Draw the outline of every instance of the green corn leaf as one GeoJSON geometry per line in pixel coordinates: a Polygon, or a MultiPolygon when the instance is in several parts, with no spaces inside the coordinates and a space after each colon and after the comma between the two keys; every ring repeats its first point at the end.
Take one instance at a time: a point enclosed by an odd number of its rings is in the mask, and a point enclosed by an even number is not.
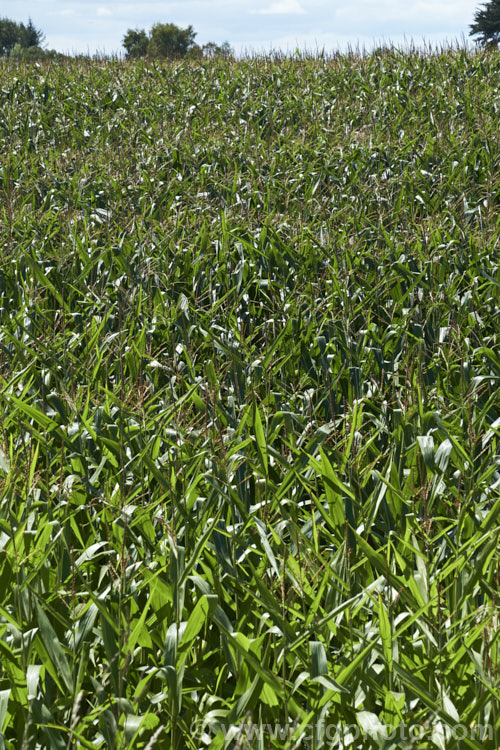
{"type": "Polygon", "coordinates": [[[422,455],[426,466],[430,473],[434,472],[435,468],[434,445],[434,440],[432,436],[418,436],[417,439],[420,449],[422,455]]]}
{"type": "Polygon", "coordinates": [[[378,602],[379,630],[382,641],[383,653],[389,672],[392,673],[393,660],[392,639],[391,625],[387,611],[379,593],[378,602]]]}
{"type": "Polygon", "coordinates": [[[186,626],[179,644],[179,649],[185,649],[189,648],[193,641],[201,630],[212,618],[217,604],[217,596],[213,595],[203,595],[197,602],[188,619],[186,626]]]}
{"type": "Polygon", "coordinates": [[[266,476],[268,471],[268,456],[266,442],[259,408],[256,403],[254,403],[253,412],[253,426],[255,437],[257,453],[259,458],[259,460],[264,476],[266,476]]]}
{"type": "Polygon", "coordinates": [[[46,614],[37,601],[36,607],[40,636],[46,651],[49,661],[46,665],[56,682],[59,682],[59,678],[62,678],[66,689],[71,692],[73,688],[73,681],[70,666],[63,648],[46,614]]]}
{"type": "Polygon", "coordinates": [[[27,669],[26,680],[28,695],[28,700],[34,699],[38,697],[38,688],[40,677],[40,673],[43,665],[29,665],[27,669]]]}
{"type": "Polygon", "coordinates": [[[311,677],[314,678],[319,676],[328,674],[328,667],[325,649],[322,643],[318,641],[311,641],[310,645],[311,653],[311,677]]]}
{"type": "Polygon", "coordinates": [[[0,732],[4,732],[4,727],[8,712],[8,706],[11,690],[9,689],[5,689],[0,691],[0,732]]]}

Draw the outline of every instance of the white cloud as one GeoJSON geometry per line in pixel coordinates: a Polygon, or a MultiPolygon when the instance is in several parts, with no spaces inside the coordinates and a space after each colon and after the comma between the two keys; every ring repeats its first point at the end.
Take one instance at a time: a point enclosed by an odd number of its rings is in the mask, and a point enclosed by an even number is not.
{"type": "Polygon", "coordinates": [[[440,24],[456,24],[458,18],[470,15],[469,10],[471,3],[467,0],[443,0],[439,3],[434,0],[420,0],[410,3],[402,3],[391,0],[351,0],[351,2],[340,2],[335,10],[335,18],[340,19],[346,19],[352,24],[352,18],[359,18],[382,29],[385,25],[388,29],[393,24],[425,24],[426,28],[439,27],[440,24]]]}
{"type": "Polygon", "coordinates": [[[64,9],[57,11],[51,11],[50,10],[49,15],[54,16],[60,16],[64,17],[73,16],[77,13],[76,12],[74,8],[67,8],[69,9],[64,9]]]}
{"type": "Polygon", "coordinates": [[[279,0],[273,3],[267,8],[253,12],[264,15],[285,14],[305,14],[306,12],[297,0],[279,0]]]}
{"type": "Polygon", "coordinates": [[[107,8],[103,7],[99,7],[97,10],[97,15],[101,17],[105,17],[112,16],[112,11],[107,8]]]}

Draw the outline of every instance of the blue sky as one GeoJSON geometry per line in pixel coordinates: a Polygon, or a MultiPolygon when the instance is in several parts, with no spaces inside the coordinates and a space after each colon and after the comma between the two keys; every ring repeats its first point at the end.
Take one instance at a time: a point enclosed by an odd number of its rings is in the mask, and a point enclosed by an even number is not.
{"type": "Polygon", "coordinates": [[[474,12],[485,0],[205,0],[185,0],[170,2],[111,0],[4,0],[0,7],[0,16],[26,22],[29,16],[46,34],[46,47],[63,52],[76,53],[120,53],[123,35],[130,28],[149,28],[156,22],[172,22],[183,27],[194,25],[198,43],[229,41],[236,52],[260,52],[275,49],[292,52],[297,48],[313,51],[324,49],[328,51],[359,45],[368,49],[385,42],[402,46],[412,40],[417,45],[423,40],[433,45],[445,45],[467,37],[474,12]]]}

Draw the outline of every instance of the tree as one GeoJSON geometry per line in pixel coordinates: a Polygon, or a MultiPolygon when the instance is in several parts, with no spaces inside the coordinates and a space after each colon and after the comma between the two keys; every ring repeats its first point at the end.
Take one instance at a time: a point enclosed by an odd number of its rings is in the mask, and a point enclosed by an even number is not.
{"type": "Polygon", "coordinates": [[[181,58],[185,56],[194,45],[194,41],[196,34],[192,26],[182,29],[174,24],[170,23],[166,24],[156,23],[151,30],[150,41],[148,47],[148,54],[155,57],[176,58],[181,58]]]}
{"type": "Polygon", "coordinates": [[[126,50],[126,58],[137,58],[146,56],[150,39],[144,30],[139,30],[137,29],[133,30],[129,29],[123,39],[123,46],[126,50]]]}
{"type": "Polygon", "coordinates": [[[479,36],[479,43],[485,46],[490,46],[497,47],[500,40],[500,0],[491,0],[476,11],[474,18],[474,22],[471,27],[470,36],[479,36]]]}
{"type": "Polygon", "coordinates": [[[157,23],[152,27],[149,36],[145,30],[129,29],[123,39],[122,43],[126,51],[126,58],[135,58],[147,56],[168,58],[175,59],[184,57],[189,53],[196,53],[197,47],[194,41],[196,35],[192,26],[182,29],[172,23],[165,24],[157,23]]]}
{"type": "Polygon", "coordinates": [[[30,48],[34,48],[41,49],[41,45],[45,38],[43,32],[35,27],[30,18],[27,25],[4,18],[0,20],[0,56],[7,56],[12,55],[14,50],[24,50],[30,48]]]}
{"type": "Polygon", "coordinates": [[[221,57],[228,57],[232,56],[233,52],[229,42],[225,41],[222,45],[219,45],[214,42],[209,42],[203,45],[202,49],[204,57],[210,58],[221,57]]]}
{"type": "Polygon", "coordinates": [[[13,21],[5,18],[0,20],[0,56],[8,56],[12,50],[19,41],[18,37],[19,33],[19,25],[13,21]]]}
{"type": "Polygon", "coordinates": [[[23,48],[36,47],[40,47],[45,40],[45,36],[41,30],[35,27],[30,17],[27,25],[21,24],[20,29],[20,37],[19,42],[23,48]]]}
{"type": "Polygon", "coordinates": [[[176,59],[187,57],[192,60],[197,60],[202,58],[231,57],[234,52],[227,40],[220,45],[214,42],[209,42],[200,47],[195,41],[196,33],[191,25],[183,29],[172,23],[163,24],[159,22],[152,27],[149,36],[144,29],[128,29],[121,43],[125,49],[127,58],[131,59],[149,56],[176,59]]]}

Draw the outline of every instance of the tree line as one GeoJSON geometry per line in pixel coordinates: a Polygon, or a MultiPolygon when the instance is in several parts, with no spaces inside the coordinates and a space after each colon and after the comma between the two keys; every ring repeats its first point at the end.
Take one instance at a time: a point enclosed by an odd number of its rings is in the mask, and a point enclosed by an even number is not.
{"type": "MultiPolygon", "coordinates": [[[[191,25],[183,29],[172,23],[155,23],[148,34],[145,29],[128,29],[122,40],[127,59],[136,59],[141,57],[179,59],[187,56],[191,58],[215,57],[220,56],[227,57],[232,55],[232,50],[228,42],[220,44],[209,42],[201,46],[195,42],[196,33],[191,25]]],[[[44,33],[34,25],[30,17],[26,25],[4,18],[0,20],[0,57],[23,58],[60,57],[57,51],[44,49],[42,45],[45,39],[44,33]]],[[[485,47],[498,47],[500,40],[500,0],[489,0],[476,11],[470,29],[470,35],[476,37],[479,44],[485,47]]]]}
{"type": "MultiPolygon", "coordinates": [[[[228,57],[232,55],[232,50],[228,42],[220,44],[209,42],[201,46],[195,43],[196,33],[191,25],[184,29],[172,23],[156,23],[148,34],[144,29],[129,29],[123,38],[122,43],[127,58],[134,59],[142,57],[179,59],[188,56],[192,58],[209,58],[219,56],[228,57]]],[[[46,57],[65,57],[54,50],[45,50],[42,45],[45,40],[45,34],[29,19],[27,24],[16,22],[4,17],[0,22],[0,58],[26,59],[27,58],[38,59],[46,57]]]]}
{"type": "Polygon", "coordinates": [[[45,39],[43,32],[35,26],[30,18],[27,24],[19,23],[6,18],[0,20],[0,57],[36,56],[42,49],[42,45],[45,39]]]}
{"type": "Polygon", "coordinates": [[[126,51],[126,58],[153,57],[179,59],[188,56],[192,58],[222,56],[227,57],[233,55],[229,42],[219,45],[214,42],[210,42],[200,47],[195,41],[196,33],[191,25],[183,29],[172,23],[156,23],[151,29],[149,34],[143,29],[129,29],[123,39],[122,44],[126,51]]]}

